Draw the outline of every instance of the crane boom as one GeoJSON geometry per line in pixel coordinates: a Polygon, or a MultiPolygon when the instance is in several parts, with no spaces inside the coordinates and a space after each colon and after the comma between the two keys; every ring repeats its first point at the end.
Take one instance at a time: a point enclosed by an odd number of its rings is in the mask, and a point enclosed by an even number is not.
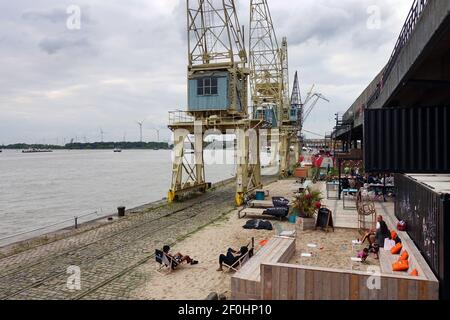
{"type": "Polygon", "coordinates": [[[282,112],[281,108],[283,99],[283,76],[280,55],[280,50],[267,0],[250,0],[250,7],[249,53],[250,57],[250,80],[252,101],[254,108],[262,108],[266,105],[270,104],[275,108],[274,115],[277,119],[277,125],[281,124],[282,112]]]}
{"type": "Polygon", "coordinates": [[[303,117],[303,123],[305,123],[308,118],[318,102],[321,99],[325,101],[330,102],[330,101],[321,94],[319,93],[313,93],[315,94],[311,94],[310,97],[307,102],[311,102],[312,103],[308,106],[307,107],[303,117]]]}

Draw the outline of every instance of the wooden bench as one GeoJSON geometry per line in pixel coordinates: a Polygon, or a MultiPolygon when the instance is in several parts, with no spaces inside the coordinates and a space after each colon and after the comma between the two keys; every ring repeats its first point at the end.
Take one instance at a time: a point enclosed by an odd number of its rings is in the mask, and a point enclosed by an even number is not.
{"type": "Polygon", "coordinates": [[[406,232],[397,231],[398,219],[392,214],[384,210],[386,214],[382,216],[387,225],[390,230],[395,230],[402,241],[402,253],[405,249],[409,254],[409,263],[410,267],[407,272],[394,272],[392,269],[392,264],[398,261],[401,255],[394,255],[389,251],[387,251],[382,248],[380,250],[380,262],[382,273],[389,274],[400,275],[418,279],[423,279],[435,282],[438,281],[436,277],[418,249],[412,240],[406,232]],[[419,277],[410,276],[410,274],[414,269],[418,269],[419,277]]]}
{"type": "MultiPolygon", "coordinates": [[[[422,279],[426,280],[427,279],[423,270],[420,265],[412,254],[410,254],[409,259],[409,265],[410,267],[408,271],[402,272],[397,271],[393,271],[392,265],[400,259],[400,255],[394,255],[389,251],[387,251],[381,248],[379,253],[381,270],[382,274],[389,274],[400,275],[413,278],[422,279]],[[414,277],[409,274],[416,268],[419,274],[419,277],[414,277]]],[[[411,250],[406,249],[409,253],[411,250]]]]}
{"type": "Polygon", "coordinates": [[[273,238],[263,247],[232,277],[231,282],[232,300],[257,300],[261,299],[261,275],[260,275],[262,263],[287,263],[295,253],[295,245],[296,239],[292,238],[278,236],[273,238]]]}

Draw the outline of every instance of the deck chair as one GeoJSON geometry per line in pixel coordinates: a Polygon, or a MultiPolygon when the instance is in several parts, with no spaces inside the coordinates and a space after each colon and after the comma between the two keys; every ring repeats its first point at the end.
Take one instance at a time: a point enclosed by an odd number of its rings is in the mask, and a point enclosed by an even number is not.
{"type": "Polygon", "coordinates": [[[232,265],[231,266],[225,263],[223,263],[223,267],[225,267],[224,273],[226,272],[230,272],[232,269],[235,273],[236,272],[247,262],[253,257],[255,249],[255,238],[252,238],[250,243],[247,246],[247,248],[251,247],[245,255],[244,255],[232,265]]]}
{"type": "Polygon", "coordinates": [[[249,251],[231,266],[225,263],[223,263],[223,267],[227,268],[224,271],[225,273],[233,271],[236,272],[250,259],[250,251],[249,251]]]}
{"type": "Polygon", "coordinates": [[[168,270],[168,274],[175,270],[178,265],[178,263],[172,258],[166,255],[163,251],[159,250],[155,250],[155,258],[156,262],[160,264],[160,268],[157,270],[160,274],[163,269],[164,269],[168,270]]]}

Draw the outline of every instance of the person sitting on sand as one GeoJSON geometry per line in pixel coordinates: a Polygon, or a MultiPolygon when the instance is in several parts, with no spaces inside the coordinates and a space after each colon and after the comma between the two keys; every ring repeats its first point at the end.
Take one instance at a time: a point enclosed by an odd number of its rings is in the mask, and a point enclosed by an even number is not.
{"type": "Polygon", "coordinates": [[[365,262],[369,256],[370,251],[368,250],[370,249],[367,248],[363,249],[363,251],[359,252],[357,256],[357,258],[360,258],[361,260],[361,262],[365,262]]]}
{"type": "Polygon", "coordinates": [[[361,243],[363,244],[367,239],[372,247],[375,243],[376,244],[378,248],[383,248],[385,239],[391,239],[391,233],[384,220],[382,216],[378,216],[377,219],[377,225],[376,230],[372,230],[367,233],[363,239],[361,243]]]}
{"type": "Polygon", "coordinates": [[[235,266],[233,265],[249,252],[248,246],[244,247],[243,247],[238,251],[234,250],[231,248],[228,249],[227,255],[220,255],[219,260],[219,269],[216,271],[223,271],[223,263],[227,264],[229,266],[235,266]]]}
{"type": "Polygon", "coordinates": [[[174,265],[171,266],[172,268],[173,269],[177,267],[179,265],[185,262],[189,264],[194,265],[198,264],[199,262],[193,259],[189,256],[178,253],[174,255],[171,255],[170,252],[171,248],[167,245],[163,247],[163,251],[166,256],[172,259],[174,265]]]}

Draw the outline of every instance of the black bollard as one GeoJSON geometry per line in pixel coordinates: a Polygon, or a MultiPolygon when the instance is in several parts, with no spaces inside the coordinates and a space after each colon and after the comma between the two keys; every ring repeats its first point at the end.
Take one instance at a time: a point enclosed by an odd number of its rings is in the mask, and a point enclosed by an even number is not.
{"type": "Polygon", "coordinates": [[[122,206],[123,207],[118,207],[118,216],[121,217],[125,217],[125,210],[126,208],[122,206]]]}

